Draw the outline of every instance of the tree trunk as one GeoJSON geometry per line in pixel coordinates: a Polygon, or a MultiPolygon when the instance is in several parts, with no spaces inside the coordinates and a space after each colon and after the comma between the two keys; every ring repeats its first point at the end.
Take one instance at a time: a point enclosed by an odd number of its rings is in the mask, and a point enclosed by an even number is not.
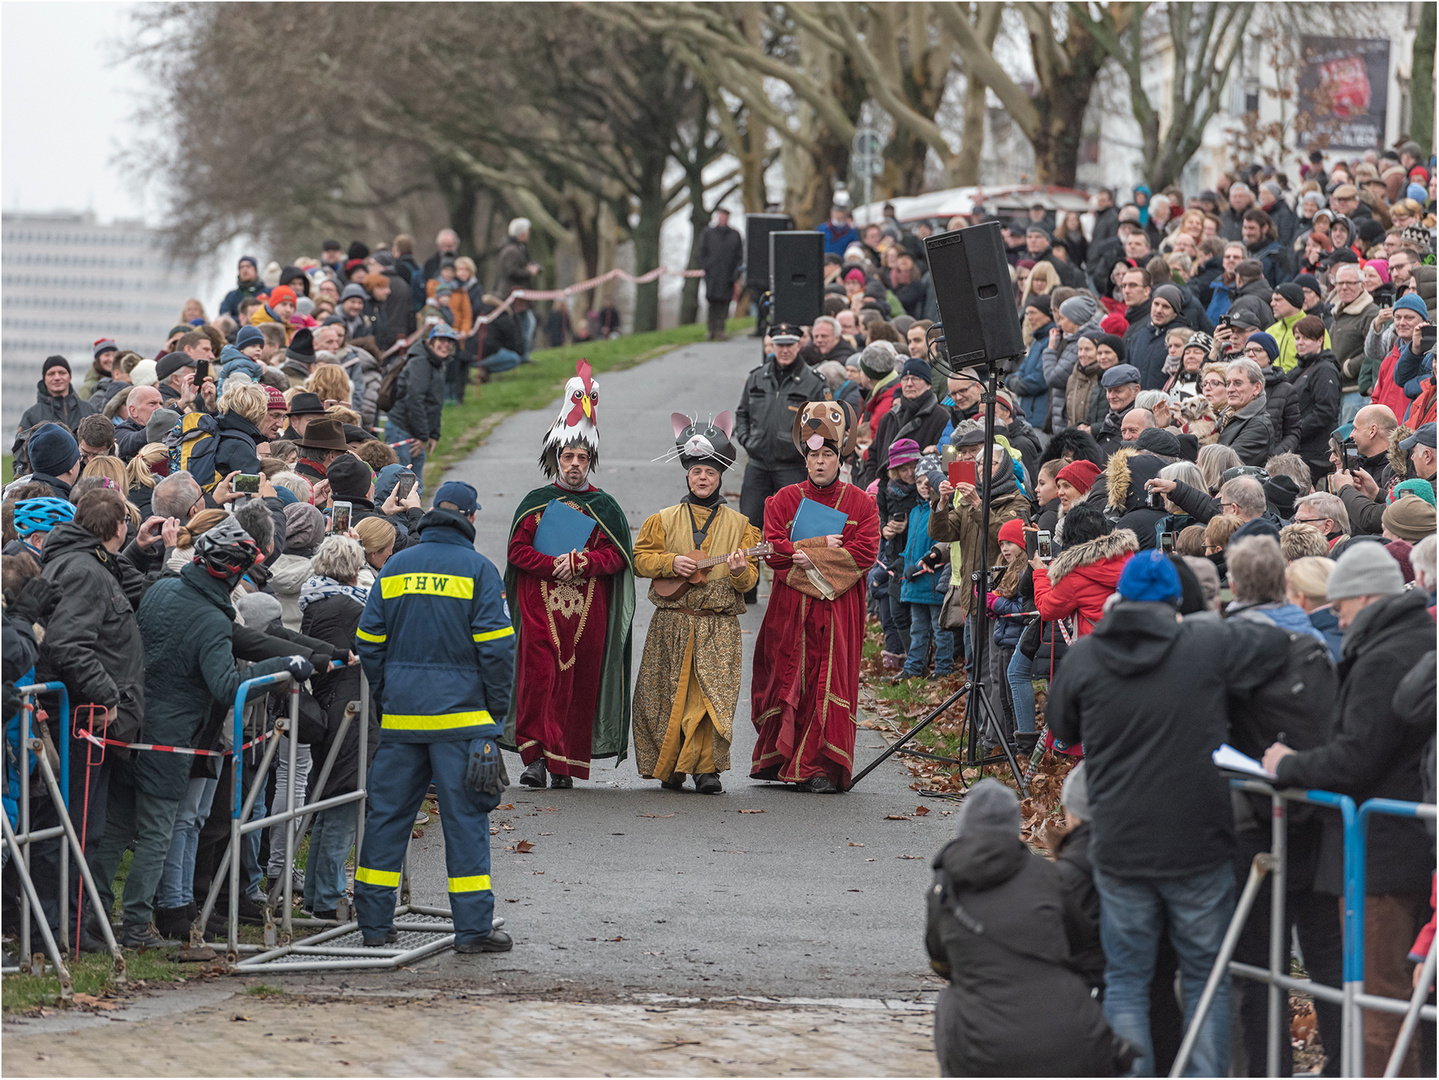
{"type": "MultiPolygon", "coordinates": [[[[638,221],[629,232],[634,245],[635,271],[637,277],[659,266],[661,230],[665,214],[665,200],[663,190],[663,175],[667,157],[663,155],[652,155],[643,162],[639,185],[641,193],[638,202],[638,221]]],[[[657,280],[636,287],[634,333],[658,330],[658,304],[659,284],[657,280]]]]}
{"type": "Polygon", "coordinates": [[[984,147],[987,109],[985,84],[971,74],[967,74],[962,123],[962,137],[960,153],[949,165],[949,183],[953,186],[978,186],[980,175],[980,165],[984,147]]]}
{"type": "MultiPolygon", "coordinates": [[[[1073,69],[1070,74],[1058,76],[1048,93],[1035,96],[1034,103],[1040,115],[1040,127],[1033,142],[1036,164],[1035,183],[1075,186],[1080,145],[1082,140],[1083,124],[1099,65],[1104,57],[1085,55],[1072,60],[1073,69]]],[[[1095,44],[1087,52],[1096,54],[1099,48],[1095,44]]]]}
{"type": "MultiPolygon", "coordinates": [[[[874,185],[874,196],[876,200],[919,194],[924,189],[925,173],[929,145],[923,139],[903,128],[897,128],[883,151],[884,172],[874,185]]],[[[855,201],[857,205],[861,197],[857,195],[855,201]]]]}
{"type": "Polygon", "coordinates": [[[448,176],[437,177],[446,202],[449,226],[457,233],[460,253],[473,257],[475,252],[475,222],[478,203],[479,188],[467,174],[451,171],[448,176]]]}
{"type": "MultiPolygon", "coordinates": [[[[709,215],[704,206],[705,187],[701,170],[694,170],[689,177],[691,205],[690,215],[692,230],[692,237],[687,266],[690,270],[698,268],[698,253],[702,234],[709,222],[709,215]]],[[[699,292],[701,278],[685,278],[682,290],[678,325],[688,325],[699,321],[699,292]]]]}
{"type": "Polygon", "coordinates": [[[1436,36],[1436,11],[1433,4],[1424,4],[1413,45],[1411,68],[1411,118],[1409,126],[1409,136],[1420,145],[1423,157],[1426,161],[1432,152],[1434,136],[1434,102],[1435,92],[1434,67],[1436,36]]]}

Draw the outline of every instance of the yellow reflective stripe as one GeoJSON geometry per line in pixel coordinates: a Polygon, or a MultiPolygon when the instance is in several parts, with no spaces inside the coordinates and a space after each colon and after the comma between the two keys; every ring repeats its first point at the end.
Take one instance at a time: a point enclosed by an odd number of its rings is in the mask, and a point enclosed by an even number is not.
{"type": "Polygon", "coordinates": [[[470,600],[474,594],[474,578],[444,574],[414,573],[388,576],[381,579],[382,598],[389,599],[404,595],[427,595],[470,600]]]}
{"type": "Polygon", "coordinates": [[[388,635],[382,634],[373,634],[362,629],[356,629],[356,636],[364,641],[375,643],[384,643],[388,635]]]}
{"type": "Polygon", "coordinates": [[[478,643],[502,638],[514,635],[514,631],[512,626],[507,626],[500,629],[496,630],[473,634],[473,640],[478,643]]]}
{"type": "Polygon", "coordinates": [[[390,872],[364,867],[357,867],[355,874],[355,882],[384,887],[398,887],[401,880],[401,875],[399,871],[390,872]]]}
{"type": "Polygon", "coordinates": [[[489,875],[475,875],[463,877],[449,877],[448,882],[448,893],[459,893],[491,890],[491,879],[489,875]]]}
{"type": "Polygon", "coordinates": [[[394,730],[439,730],[489,724],[493,722],[490,713],[485,710],[429,715],[382,714],[382,728],[394,730]]]}

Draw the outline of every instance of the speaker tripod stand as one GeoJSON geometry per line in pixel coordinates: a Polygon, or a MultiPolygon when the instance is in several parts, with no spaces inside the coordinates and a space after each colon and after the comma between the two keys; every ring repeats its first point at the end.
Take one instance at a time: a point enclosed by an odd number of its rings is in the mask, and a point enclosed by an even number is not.
{"type": "MultiPolygon", "coordinates": [[[[991,510],[995,411],[999,374],[998,365],[987,367],[988,381],[983,396],[985,438],[982,457],[980,544],[980,569],[976,572],[978,595],[974,615],[968,620],[973,646],[973,678],[927,715],[899,740],[852,778],[850,789],[891,755],[899,753],[958,766],[961,785],[967,787],[962,769],[1007,763],[1017,783],[1021,797],[1027,795],[1028,785],[986,693],[986,664],[992,643],[987,601],[989,590],[989,526],[991,510]],[[953,758],[904,747],[954,704],[963,693],[967,693],[961,758],[953,758]],[[982,739],[986,730],[994,735],[1002,751],[1000,755],[985,755],[982,750],[982,739]]],[[[942,347],[940,338],[930,346],[933,351],[942,347]]]]}

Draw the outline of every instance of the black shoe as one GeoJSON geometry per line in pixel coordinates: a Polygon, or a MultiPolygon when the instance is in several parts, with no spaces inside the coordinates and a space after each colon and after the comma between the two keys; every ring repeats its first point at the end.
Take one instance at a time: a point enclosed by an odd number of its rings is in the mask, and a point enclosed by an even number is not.
{"type": "Polygon", "coordinates": [[[392,926],[385,933],[382,937],[370,938],[372,937],[364,937],[362,942],[364,947],[369,948],[381,948],[388,944],[393,944],[398,942],[399,938],[399,931],[392,926]]]}
{"type": "Polygon", "coordinates": [[[838,789],[831,779],[823,775],[812,778],[800,784],[799,789],[810,793],[823,794],[830,794],[837,793],[838,789]]]}
{"type": "Polygon", "coordinates": [[[546,766],[543,758],[539,758],[526,767],[520,775],[520,783],[525,786],[535,788],[544,788],[546,784],[546,766]]]}
{"type": "Polygon", "coordinates": [[[333,921],[338,921],[338,915],[335,909],[329,910],[311,910],[311,917],[315,919],[333,921]]]}
{"type": "Polygon", "coordinates": [[[684,787],[685,775],[680,773],[674,773],[667,779],[660,781],[663,788],[673,791],[682,791],[684,787]]]}
{"type": "Polygon", "coordinates": [[[566,775],[551,775],[550,780],[550,785],[552,789],[573,789],[573,778],[566,775]]]}
{"type": "Polygon", "coordinates": [[[87,926],[82,928],[78,943],[78,952],[88,954],[107,953],[111,950],[101,934],[92,934],[87,926]]]}
{"type": "MultiPolygon", "coordinates": [[[[265,920],[264,911],[260,904],[251,897],[247,895],[241,897],[238,906],[239,922],[251,925],[264,925],[265,920]]],[[[228,904],[225,905],[223,918],[228,918],[228,904]]]]}
{"type": "Polygon", "coordinates": [[[1015,735],[1015,751],[1017,755],[1032,756],[1038,743],[1038,734],[1033,732],[1026,733],[1022,732],[1015,735]]]}
{"type": "Polygon", "coordinates": [[[513,948],[513,939],[507,934],[500,930],[492,930],[491,934],[484,938],[465,942],[456,942],[454,948],[457,953],[470,954],[508,952],[513,948]]]}
{"type": "Polygon", "coordinates": [[[757,602],[757,584],[756,587],[744,594],[744,603],[748,606],[754,606],[757,602]]]}
{"type": "Polygon", "coordinates": [[[780,766],[775,765],[751,772],[750,778],[763,781],[773,781],[778,779],[780,766]]]}
{"type": "Polygon", "coordinates": [[[137,924],[124,926],[120,940],[122,948],[149,949],[156,949],[166,947],[168,942],[159,935],[153,923],[141,925],[137,924]]]}
{"type": "Polygon", "coordinates": [[[695,790],[699,793],[709,795],[717,795],[723,793],[723,788],[717,773],[709,773],[705,774],[695,774],[693,778],[695,790]]]}
{"type": "Polygon", "coordinates": [[[154,912],[154,925],[161,936],[183,942],[189,940],[191,920],[186,907],[172,908],[155,907],[154,912]]]}

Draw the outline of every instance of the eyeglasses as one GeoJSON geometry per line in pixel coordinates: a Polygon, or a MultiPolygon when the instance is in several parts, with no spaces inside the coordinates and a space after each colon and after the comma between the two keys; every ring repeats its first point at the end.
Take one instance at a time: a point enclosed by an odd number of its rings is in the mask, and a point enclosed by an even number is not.
{"type": "Polygon", "coordinates": [[[1227,502],[1221,501],[1221,511],[1227,511],[1228,508],[1232,507],[1238,510],[1238,504],[1231,502],[1227,502]]]}
{"type": "Polygon", "coordinates": [[[1305,523],[1318,525],[1318,524],[1327,520],[1323,518],[1313,517],[1303,518],[1295,517],[1292,523],[1297,524],[1305,523]]]}

